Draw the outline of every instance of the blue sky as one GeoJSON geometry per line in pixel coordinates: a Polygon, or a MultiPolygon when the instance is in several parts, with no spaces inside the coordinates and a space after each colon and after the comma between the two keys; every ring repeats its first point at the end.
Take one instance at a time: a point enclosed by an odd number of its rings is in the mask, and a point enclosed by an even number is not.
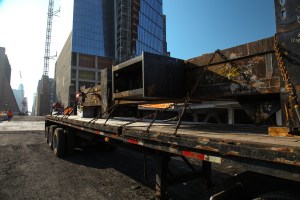
{"type": "Polygon", "coordinates": [[[205,53],[213,52],[217,49],[224,49],[238,45],[272,36],[275,34],[275,23],[274,0],[188,0],[164,0],[164,12],[167,16],[167,35],[168,49],[171,53],[171,56],[183,59],[187,59],[201,55],[205,53]]]}
{"type": "MultiPolygon", "coordinates": [[[[213,52],[217,49],[223,49],[269,37],[275,35],[275,23],[274,4],[273,0],[167,0],[163,0],[164,8],[164,12],[167,16],[167,35],[168,49],[173,57],[184,59],[192,58],[207,53],[213,52]]],[[[22,71],[22,75],[25,91],[25,95],[28,99],[29,111],[33,101],[33,93],[36,92],[38,80],[41,78],[43,72],[44,58],[44,52],[46,29],[48,0],[0,0],[0,46],[5,48],[11,65],[12,71],[11,84],[13,88],[17,88],[21,82],[19,72],[22,71]]],[[[55,17],[53,20],[51,55],[55,55],[55,52],[59,53],[71,30],[71,18],[72,0],[55,0],[55,11],[61,6],[60,17],[55,17]]],[[[55,61],[51,59],[49,69],[49,76],[53,78],[55,61]]]]}

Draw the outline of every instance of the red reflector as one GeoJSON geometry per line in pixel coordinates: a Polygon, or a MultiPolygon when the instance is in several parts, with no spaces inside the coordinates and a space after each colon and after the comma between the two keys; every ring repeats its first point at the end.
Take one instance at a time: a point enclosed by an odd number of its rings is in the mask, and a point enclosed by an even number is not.
{"type": "Polygon", "coordinates": [[[138,144],[138,141],[133,139],[128,139],[128,142],[134,144],[138,144]]]}
{"type": "Polygon", "coordinates": [[[205,156],[204,154],[201,154],[188,151],[182,151],[182,155],[186,157],[192,158],[200,160],[204,160],[205,156]]]}

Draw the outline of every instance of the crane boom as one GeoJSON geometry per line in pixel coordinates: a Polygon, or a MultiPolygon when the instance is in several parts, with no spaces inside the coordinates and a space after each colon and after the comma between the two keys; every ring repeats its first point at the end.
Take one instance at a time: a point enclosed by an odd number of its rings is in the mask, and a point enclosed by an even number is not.
{"type": "Polygon", "coordinates": [[[49,67],[50,51],[51,39],[52,27],[52,23],[54,14],[53,10],[54,6],[54,0],[49,0],[48,11],[47,25],[46,34],[45,48],[44,61],[44,67],[43,74],[44,76],[48,76],[49,67]]]}
{"type": "Polygon", "coordinates": [[[49,76],[48,77],[49,69],[50,50],[51,40],[52,26],[53,16],[54,16],[60,11],[53,11],[54,7],[54,0],[49,0],[47,17],[47,21],[46,38],[45,45],[44,64],[42,80],[42,90],[40,107],[40,111],[39,115],[44,115],[50,112],[50,104],[48,92],[49,76]]]}

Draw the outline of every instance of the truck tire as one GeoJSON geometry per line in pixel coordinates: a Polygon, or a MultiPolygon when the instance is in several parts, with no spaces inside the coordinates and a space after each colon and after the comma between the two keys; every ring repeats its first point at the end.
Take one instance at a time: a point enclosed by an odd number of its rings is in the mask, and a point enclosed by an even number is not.
{"type": "Polygon", "coordinates": [[[49,142],[49,126],[46,126],[45,129],[45,138],[47,145],[49,142]]]}
{"type": "Polygon", "coordinates": [[[49,140],[48,144],[51,150],[53,150],[53,137],[55,130],[57,127],[56,125],[51,125],[49,129],[49,137],[47,138],[49,138],[48,142],[49,140]]]}
{"type": "Polygon", "coordinates": [[[63,157],[65,155],[66,147],[66,136],[64,130],[61,128],[56,128],[53,137],[53,148],[54,154],[58,157],[63,157]]]}
{"type": "Polygon", "coordinates": [[[252,200],[298,200],[300,194],[292,191],[273,191],[275,192],[271,192],[262,194],[252,200]]]}

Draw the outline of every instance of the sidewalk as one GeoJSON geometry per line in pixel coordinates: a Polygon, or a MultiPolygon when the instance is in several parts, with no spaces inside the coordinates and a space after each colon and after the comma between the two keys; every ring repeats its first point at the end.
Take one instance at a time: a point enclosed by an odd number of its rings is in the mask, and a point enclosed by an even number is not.
{"type": "Polygon", "coordinates": [[[0,131],[21,131],[38,130],[44,130],[45,128],[45,122],[43,121],[9,121],[11,122],[5,121],[1,121],[0,124],[0,131]]]}

